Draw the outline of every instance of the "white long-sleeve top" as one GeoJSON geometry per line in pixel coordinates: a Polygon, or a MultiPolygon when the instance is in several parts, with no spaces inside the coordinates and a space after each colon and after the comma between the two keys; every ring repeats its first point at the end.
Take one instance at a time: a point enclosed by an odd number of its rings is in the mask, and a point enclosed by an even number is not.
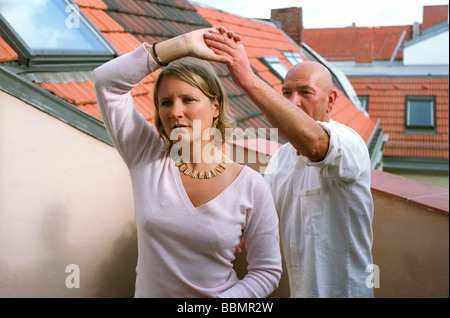
{"type": "Polygon", "coordinates": [[[113,142],[129,169],[133,187],[138,243],[138,256],[135,297],[266,297],[277,287],[282,273],[278,231],[278,219],[269,186],[260,174],[245,166],[235,180],[213,200],[195,208],[185,190],[177,167],[167,151],[163,151],[164,144],[153,128],[136,109],[130,91],[145,77],[159,67],[148,53],[143,44],[131,52],[106,63],[93,71],[94,81],[99,108],[107,130],[113,142]],[[239,245],[242,230],[247,252],[248,274],[240,281],[233,268],[235,246],[239,245]]]}
{"type": "Polygon", "coordinates": [[[373,204],[370,188],[371,167],[368,149],[361,137],[349,127],[332,120],[328,123],[318,122],[330,136],[329,147],[325,159],[319,162],[313,162],[303,156],[298,155],[296,149],[289,143],[282,146],[271,159],[265,172],[265,177],[271,186],[279,215],[282,246],[289,278],[291,297],[373,297],[373,290],[365,281],[372,272],[366,272],[367,267],[373,263],[371,250],[373,238],[372,230],[373,204]]]}

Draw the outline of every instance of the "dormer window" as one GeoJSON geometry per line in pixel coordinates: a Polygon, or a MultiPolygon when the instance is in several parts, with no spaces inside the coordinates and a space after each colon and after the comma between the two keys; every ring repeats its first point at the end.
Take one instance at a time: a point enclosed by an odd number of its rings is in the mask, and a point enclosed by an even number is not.
{"type": "Polygon", "coordinates": [[[263,63],[267,65],[274,74],[278,76],[283,81],[288,71],[288,69],[281,61],[278,57],[270,56],[266,56],[262,58],[263,63]]]}
{"type": "Polygon", "coordinates": [[[111,47],[101,34],[82,13],[76,5],[67,0],[0,0],[0,29],[2,36],[15,50],[18,54],[20,63],[27,66],[73,64],[83,65],[90,64],[101,64],[116,56],[117,52],[111,47]]]}
{"type": "Polygon", "coordinates": [[[367,112],[368,110],[369,100],[369,96],[367,95],[363,95],[365,96],[358,96],[359,102],[360,100],[361,107],[363,110],[367,112]]]}
{"type": "Polygon", "coordinates": [[[430,96],[407,96],[406,105],[406,129],[429,129],[434,130],[435,126],[435,104],[434,97],[430,96]]]}
{"type": "Polygon", "coordinates": [[[303,62],[303,60],[299,54],[294,52],[288,51],[282,51],[283,54],[286,58],[293,66],[299,63],[303,62]]]}

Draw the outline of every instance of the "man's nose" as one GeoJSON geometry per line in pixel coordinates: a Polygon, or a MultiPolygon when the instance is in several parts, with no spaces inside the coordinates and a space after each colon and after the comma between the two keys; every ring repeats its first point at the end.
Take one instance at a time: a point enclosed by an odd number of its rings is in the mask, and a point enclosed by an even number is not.
{"type": "Polygon", "coordinates": [[[297,93],[294,92],[290,97],[290,101],[299,107],[301,107],[301,96],[297,93]]]}

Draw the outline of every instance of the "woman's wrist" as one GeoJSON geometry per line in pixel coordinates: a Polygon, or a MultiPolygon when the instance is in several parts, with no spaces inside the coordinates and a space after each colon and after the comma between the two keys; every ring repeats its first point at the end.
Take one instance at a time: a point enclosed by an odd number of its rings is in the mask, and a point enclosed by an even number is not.
{"type": "Polygon", "coordinates": [[[158,42],[154,42],[156,43],[153,43],[152,48],[152,54],[153,52],[152,56],[157,63],[161,66],[168,66],[168,63],[163,63],[160,59],[156,51],[156,46],[158,42]]]}
{"type": "Polygon", "coordinates": [[[176,37],[157,43],[157,45],[151,49],[149,49],[153,58],[156,62],[162,66],[164,64],[168,64],[173,61],[188,55],[189,51],[186,40],[185,41],[184,34],[176,37]],[[153,48],[156,50],[153,52],[153,48]]]}

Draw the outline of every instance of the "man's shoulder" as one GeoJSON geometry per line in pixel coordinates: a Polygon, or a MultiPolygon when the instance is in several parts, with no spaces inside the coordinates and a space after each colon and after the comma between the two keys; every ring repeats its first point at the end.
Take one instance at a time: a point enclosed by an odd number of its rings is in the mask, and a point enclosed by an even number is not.
{"type": "Polygon", "coordinates": [[[323,125],[321,126],[327,126],[330,131],[334,131],[338,133],[344,135],[349,137],[347,138],[353,138],[364,144],[366,144],[365,143],[363,139],[359,133],[352,128],[347,125],[341,123],[333,120],[329,120],[331,121],[327,123],[322,123],[323,125]]]}

